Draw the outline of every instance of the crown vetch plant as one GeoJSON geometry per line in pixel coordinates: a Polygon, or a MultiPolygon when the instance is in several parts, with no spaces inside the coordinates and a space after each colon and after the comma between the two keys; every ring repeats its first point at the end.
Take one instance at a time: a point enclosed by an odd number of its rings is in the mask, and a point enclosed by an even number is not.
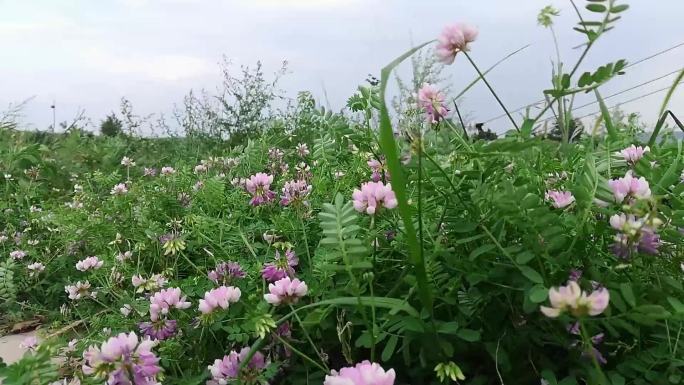
{"type": "MultiPolygon", "coordinates": [[[[6,384],[291,384],[367,385],[460,383],[467,384],[682,384],[684,297],[682,281],[684,261],[684,150],[678,136],[659,128],[649,141],[638,118],[611,113],[600,96],[603,85],[631,69],[623,59],[592,69],[585,68],[598,40],[615,27],[626,6],[613,0],[576,3],[568,11],[545,7],[537,19],[556,39],[555,19],[582,15],[575,29],[584,40],[574,62],[560,63],[560,45],[543,103],[520,118],[510,114],[487,70],[480,70],[478,56],[489,47],[474,45],[479,31],[465,24],[448,25],[437,38],[400,55],[349,99],[347,110],[336,113],[318,106],[310,93],[302,93],[285,108],[266,108],[278,95],[261,70],[244,69],[242,79],[228,74],[221,96],[190,94],[176,115],[186,131],[183,137],[139,138],[132,134],[93,136],[75,127],[66,133],[39,133],[0,128],[0,210],[0,326],[26,319],[46,319],[39,345],[27,341],[23,359],[0,370],[6,384]],[[462,130],[469,123],[460,98],[481,81],[509,118],[510,131],[493,140],[462,130]],[[595,98],[602,111],[595,120],[574,121],[573,100],[585,94],[595,98]],[[399,81],[399,97],[388,107],[393,69],[410,57],[414,78],[399,81]],[[440,80],[451,74],[476,77],[461,93],[440,80]]],[[[139,127],[128,106],[125,120],[139,127]]]]}

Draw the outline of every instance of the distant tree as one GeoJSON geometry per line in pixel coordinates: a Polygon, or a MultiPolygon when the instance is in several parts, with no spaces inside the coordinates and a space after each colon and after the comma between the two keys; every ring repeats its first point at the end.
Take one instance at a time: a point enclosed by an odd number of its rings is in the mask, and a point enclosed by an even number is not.
{"type": "Polygon", "coordinates": [[[117,117],[114,112],[106,117],[106,119],[101,122],[100,129],[101,134],[105,136],[112,137],[120,135],[122,132],[122,122],[117,117]]]}
{"type": "MultiPolygon", "coordinates": [[[[568,141],[572,142],[580,139],[582,134],[584,130],[584,126],[582,122],[578,119],[572,119],[569,124],[568,141]]],[[[559,141],[563,141],[563,132],[557,120],[552,129],[547,133],[546,137],[552,140],[559,141]]]]}

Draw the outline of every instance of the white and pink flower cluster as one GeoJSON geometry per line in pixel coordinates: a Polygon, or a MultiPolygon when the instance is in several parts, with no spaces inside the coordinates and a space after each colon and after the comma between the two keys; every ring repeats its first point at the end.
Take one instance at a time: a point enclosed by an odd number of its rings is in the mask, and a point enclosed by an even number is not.
{"type": "Polygon", "coordinates": [[[211,374],[211,379],[206,382],[206,385],[225,385],[237,379],[242,379],[242,383],[251,384],[264,383],[259,380],[258,376],[267,365],[264,355],[259,352],[255,352],[248,363],[242,367],[250,352],[250,347],[243,347],[239,353],[233,350],[221,359],[216,359],[213,365],[207,366],[211,374]]]}
{"type": "Polygon", "coordinates": [[[27,268],[29,271],[29,276],[32,277],[45,270],[45,265],[39,262],[35,262],[28,265],[27,268]]]}
{"type": "Polygon", "coordinates": [[[469,50],[468,44],[476,40],[479,31],[474,27],[463,23],[456,23],[445,27],[438,38],[438,43],[436,49],[436,54],[439,60],[445,64],[451,64],[454,62],[456,55],[460,52],[465,52],[469,50]]]}
{"type": "Polygon", "coordinates": [[[128,189],[125,183],[119,183],[114,186],[111,190],[110,194],[113,195],[124,195],[128,193],[128,189]]]}
{"type": "Polygon", "coordinates": [[[384,175],[385,180],[389,181],[391,178],[389,171],[386,167],[384,156],[380,160],[372,158],[367,161],[367,164],[371,170],[371,180],[374,182],[378,182],[382,180],[384,175]]]}
{"type": "Polygon", "coordinates": [[[292,180],[287,182],[286,182],[282,190],[282,194],[280,203],[284,206],[300,204],[304,206],[309,206],[308,197],[313,187],[304,180],[292,180]]]}
{"type": "Polygon", "coordinates": [[[644,147],[632,145],[618,152],[617,155],[621,156],[627,163],[633,166],[643,157],[645,153],[649,152],[650,150],[649,146],[644,147]]]}
{"type": "Polygon", "coordinates": [[[608,306],[610,297],[607,289],[602,287],[598,288],[589,294],[582,290],[576,281],[570,280],[567,285],[549,289],[549,300],[552,307],[541,306],[540,310],[548,317],[555,318],[566,312],[576,317],[582,317],[587,315],[594,316],[601,314],[608,306]]]}
{"type": "Polygon", "coordinates": [[[428,123],[435,124],[445,118],[449,111],[445,103],[445,95],[434,85],[426,83],[419,89],[417,97],[418,99],[418,104],[425,112],[428,123]]]}
{"type": "Polygon", "coordinates": [[[250,204],[254,206],[257,206],[268,203],[274,200],[276,195],[273,191],[270,190],[270,187],[273,182],[273,176],[263,173],[258,173],[253,175],[244,182],[245,188],[252,196],[250,204]]]}
{"type": "Polygon", "coordinates": [[[308,293],[308,288],[306,283],[296,278],[292,279],[289,277],[285,277],[273,283],[269,284],[269,294],[264,294],[264,299],[269,303],[275,306],[283,304],[292,304],[298,302],[299,299],[308,293]]]}
{"type": "Polygon", "coordinates": [[[83,282],[79,281],[74,285],[65,285],[65,291],[68,295],[68,298],[72,300],[79,300],[83,298],[91,297],[92,298],[96,298],[98,292],[90,292],[91,284],[87,281],[83,282]]]}
{"type": "Polygon", "coordinates": [[[390,369],[386,371],[378,364],[366,360],[351,367],[342,368],[339,372],[333,370],[330,375],[325,376],[324,385],[394,385],[396,375],[394,370],[390,369]]]}
{"type": "Polygon", "coordinates": [[[355,189],[352,195],[354,208],[359,212],[366,213],[370,215],[376,214],[379,208],[383,207],[388,209],[392,209],[396,207],[398,202],[389,182],[386,186],[383,182],[366,182],[361,187],[361,189],[355,189]]]}
{"type": "Polygon", "coordinates": [[[652,195],[648,181],[642,177],[638,178],[634,176],[633,171],[629,170],[623,178],[615,179],[608,182],[617,203],[621,204],[626,213],[618,213],[612,216],[609,221],[612,227],[619,232],[614,237],[612,248],[613,253],[620,258],[627,259],[637,252],[641,252],[652,255],[657,255],[661,242],[660,237],[657,233],[657,229],[663,222],[653,214],[649,213],[640,218],[631,212],[640,213],[635,204],[641,200],[649,200],[652,195]]]}
{"type": "Polygon", "coordinates": [[[159,385],[158,377],[162,369],[158,364],[159,360],[152,349],[157,343],[148,339],[140,340],[136,334],[132,332],[128,334],[122,333],[110,338],[99,347],[91,346],[83,353],[84,363],[82,369],[84,374],[104,380],[106,378],[107,384],[159,385]]]}
{"type": "Polygon", "coordinates": [[[146,291],[154,291],[165,286],[169,281],[161,274],[154,274],[149,278],[145,279],[140,275],[133,275],[131,279],[133,286],[137,289],[136,292],[140,293],[146,291]]]}
{"type": "Polygon", "coordinates": [[[230,303],[234,303],[238,302],[241,296],[241,292],[239,288],[231,286],[221,286],[205,293],[204,299],[200,299],[198,310],[203,314],[209,314],[219,308],[224,309],[228,309],[230,303]]]}
{"type": "Polygon", "coordinates": [[[545,195],[545,198],[547,201],[551,201],[553,207],[562,209],[572,204],[575,200],[575,198],[571,192],[567,191],[552,190],[548,190],[545,195]]]}
{"type": "Polygon", "coordinates": [[[638,178],[634,176],[632,171],[628,171],[624,177],[608,181],[608,184],[614,195],[616,202],[621,203],[628,199],[631,201],[635,199],[649,199],[651,196],[651,192],[649,184],[644,177],[638,178]]]}
{"type": "Polygon", "coordinates": [[[28,255],[27,254],[25,251],[21,250],[15,250],[11,252],[10,251],[9,257],[15,260],[21,260],[28,255]]]}
{"type": "Polygon", "coordinates": [[[100,269],[103,265],[105,263],[95,256],[91,256],[77,262],[75,266],[77,270],[84,272],[90,270],[95,270],[100,269]]]}
{"type": "Polygon", "coordinates": [[[163,289],[153,295],[150,299],[150,317],[152,321],[157,321],[161,315],[166,316],[171,308],[180,309],[188,309],[192,304],[186,300],[186,296],[184,296],[179,288],[166,288],[168,289],[163,289]]]}

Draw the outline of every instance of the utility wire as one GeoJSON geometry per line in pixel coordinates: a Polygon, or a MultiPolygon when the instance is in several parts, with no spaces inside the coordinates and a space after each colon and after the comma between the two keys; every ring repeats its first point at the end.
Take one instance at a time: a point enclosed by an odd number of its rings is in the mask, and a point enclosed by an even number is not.
{"type": "MultiPolygon", "coordinates": [[[[657,93],[670,89],[672,85],[656,90],[650,92],[627,100],[622,102],[617,103],[607,108],[610,109],[638,100],[639,100],[657,93]]],[[[602,112],[600,110],[572,119],[582,119],[602,112]]],[[[549,117],[539,122],[542,123],[555,119],[554,117],[549,117]]],[[[684,84],[684,80],[683,82],[678,83],[678,85],[684,84]]],[[[573,108],[573,110],[580,108],[585,106],[580,106],[582,107],[573,108]]]]}
{"type": "MultiPolygon", "coordinates": [[[[640,59],[632,63],[628,64],[625,68],[626,69],[649,60],[678,48],[684,46],[684,42],[678,44],[665,49],[648,56],[640,59]]],[[[510,111],[511,114],[525,109],[546,101],[546,99],[541,99],[537,101],[526,105],[525,105],[514,110],[510,111]]],[[[502,114],[484,121],[485,124],[490,122],[501,118],[506,116],[506,114],[502,114]]]]}

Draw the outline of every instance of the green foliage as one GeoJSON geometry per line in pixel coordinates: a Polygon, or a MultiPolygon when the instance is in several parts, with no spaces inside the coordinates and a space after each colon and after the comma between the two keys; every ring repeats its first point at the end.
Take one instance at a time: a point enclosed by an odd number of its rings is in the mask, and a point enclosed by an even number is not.
{"type": "MultiPolygon", "coordinates": [[[[295,104],[275,114],[269,107],[276,90],[260,68],[225,77],[235,82],[218,107],[210,96],[192,94],[180,119],[189,134],[183,138],[141,138],[133,135],[142,125],[127,102],[121,122],[127,135],[93,136],[75,128],[61,135],[0,129],[0,161],[8,177],[1,180],[0,302],[4,322],[37,316],[46,318],[45,329],[60,335],[0,372],[8,384],[52,382],[60,375],[77,376],[86,384],[100,381],[82,373],[80,358],[87,346],[99,345],[112,335],[132,331],[141,334],[140,322],[150,322],[150,297],[163,285],[180,289],[191,305],[186,309],[171,308],[162,318],[177,321],[177,333],[154,346],[167,384],[199,384],[207,381],[207,366],[233,351],[263,352],[270,364],[249,381],[291,384],[322,383],[329,372],[368,359],[396,372],[396,383],[427,384],[451,381],[473,384],[513,383],[608,384],[682,383],[684,355],[679,336],[684,325],[684,288],[682,281],[684,210],[683,143],[663,134],[638,161],[626,161],[617,152],[645,140],[638,121],[607,111],[598,89],[625,70],[625,61],[616,61],[574,78],[589,48],[626,8],[609,0],[591,1],[583,12],[604,20],[580,23],[588,39],[581,57],[569,72],[558,62],[547,107],[559,114],[549,135],[536,135],[541,117],[526,116],[518,131],[497,136],[487,131],[468,139],[451,118],[430,125],[408,91],[438,66],[429,61],[407,82],[401,82],[391,118],[386,100],[394,68],[428,44],[411,49],[383,69],[379,83],[373,78],[349,99],[348,110],[338,114],[317,105],[310,93],[299,93],[295,104]],[[578,317],[566,310],[559,318],[547,318],[539,309],[556,297],[549,289],[565,284],[571,278],[588,294],[599,285],[609,291],[610,301],[600,314],[578,317]],[[616,255],[616,235],[634,236],[644,229],[616,229],[610,218],[621,213],[634,214],[658,236],[657,254],[633,243],[627,258],[616,255]],[[607,136],[582,130],[571,114],[573,94],[592,90],[601,104],[607,136]],[[307,283],[307,295],[273,306],[263,299],[270,289],[265,271],[272,266],[307,283]],[[353,193],[372,178],[392,187],[397,207],[378,197],[376,213],[369,215],[354,204],[353,193]],[[652,196],[618,202],[607,182],[632,172],[648,184],[652,196]],[[200,314],[198,302],[220,284],[240,288],[240,299],[209,314],[200,314]],[[81,340],[63,363],[50,363],[57,350],[46,348],[73,335],[81,340]],[[297,202],[279,201],[297,179],[312,185],[297,202]],[[69,299],[64,287],[81,281],[92,286],[79,300],[69,299]],[[83,271],[74,268],[77,262],[95,254],[104,267],[83,271]],[[249,186],[244,180],[262,171],[273,177],[269,186],[249,186]],[[239,263],[245,277],[218,276],[228,261],[239,263]],[[554,206],[551,191],[572,192],[568,205],[554,206]],[[268,189],[272,200],[259,205],[250,204],[251,197],[268,189]],[[173,167],[174,171],[151,177],[149,168],[173,167]],[[24,250],[27,256],[15,261],[6,257],[13,251],[24,250]],[[28,269],[35,261],[45,265],[44,273],[28,269]],[[118,194],[112,187],[123,182],[127,192],[118,194]],[[120,164],[124,156],[134,159],[136,166],[120,164]],[[598,352],[607,360],[602,364],[592,359],[598,352]]],[[[557,12],[549,7],[539,17],[546,26],[557,12]]]]}
{"type": "Polygon", "coordinates": [[[0,298],[4,301],[11,302],[16,299],[17,292],[17,288],[14,282],[14,274],[13,269],[15,265],[12,260],[8,259],[0,264],[0,298]]]}

